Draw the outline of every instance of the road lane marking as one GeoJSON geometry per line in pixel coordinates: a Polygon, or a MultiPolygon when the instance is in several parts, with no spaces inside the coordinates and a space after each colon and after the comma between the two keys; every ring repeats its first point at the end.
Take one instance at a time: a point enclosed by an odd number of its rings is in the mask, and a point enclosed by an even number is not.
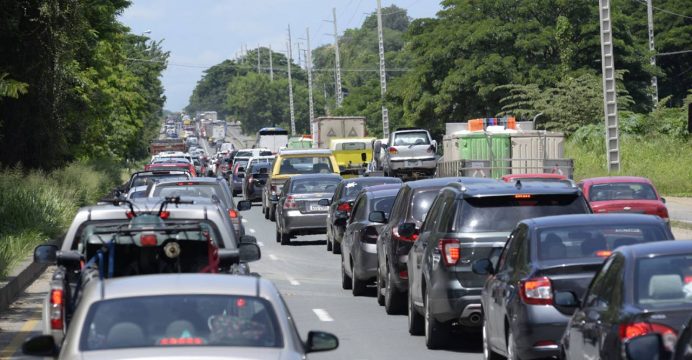
{"type": "Polygon", "coordinates": [[[287,275],[286,277],[290,284],[294,286],[296,286],[300,285],[300,282],[299,282],[295,279],[287,275]]]}
{"type": "Polygon", "coordinates": [[[0,358],[4,359],[9,358],[17,352],[26,338],[27,338],[30,332],[33,331],[36,325],[39,321],[39,319],[32,319],[25,322],[20,329],[18,333],[6,347],[0,351],[0,358]]]}
{"type": "Polygon", "coordinates": [[[247,223],[248,221],[248,220],[243,218],[242,221],[242,223],[247,223]]]}
{"type": "Polygon", "coordinates": [[[326,310],[322,309],[312,309],[313,311],[320,321],[326,322],[330,322],[335,320],[329,315],[329,314],[326,310]]]}
{"type": "Polygon", "coordinates": [[[260,241],[257,242],[258,246],[263,247],[264,247],[264,243],[260,241]]]}
{"type": "Polygon", "coordinates": [[[253,229],[249,229],[250,233],[254,233],[257,232],[253,229]]]}
{"type": "Polygon", "coordinates": [[[274,254],[270,254],[268,255],[270,259],[274,261],[278,260],[278,259],[274,254]]]}

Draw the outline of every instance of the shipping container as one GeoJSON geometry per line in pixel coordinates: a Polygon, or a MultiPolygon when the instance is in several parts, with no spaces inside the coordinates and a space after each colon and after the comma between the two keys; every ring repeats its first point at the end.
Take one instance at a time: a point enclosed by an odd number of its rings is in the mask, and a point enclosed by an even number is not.
{"type": "Polygon", "coordinates": [[[515,133],[510,135],[511,143],[511,149],[512,169],[514,174],[536,173],[540,173],[544,171],[545,163],[545,159],[562,159],[564,155],[564,137],[563,133],[539,131],[527,131],[525,132],[515,133]]]}

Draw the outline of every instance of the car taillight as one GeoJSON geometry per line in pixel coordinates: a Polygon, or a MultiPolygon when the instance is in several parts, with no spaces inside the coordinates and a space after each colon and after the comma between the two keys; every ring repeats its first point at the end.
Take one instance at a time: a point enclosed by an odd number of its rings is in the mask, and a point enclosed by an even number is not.
{"type": "Polygon", "coordinates": [[[63,321],[64,299],[64,293],[62,289],[52,289],[50,295],[50,319],[51,329],[56,330],[63,330],[63,321]]]}
{"type": "Polygon", "coordinates": [[[669,220],[669,215],[666,207],[658,207],[656,216],[657,215],[663,219],[663,220],[668,222],[669,220]]]}
{"type": "Polygon", "coordinates": [[[551,282],[549,278],[545,277],[535,278],[521,281],[520,295],[524,303],[531,305],[551,305],[553,302],[553,295],[551,282]]]}
{"type": "Polygon", "coordinates": [[[365,243],[369,243],[373,244],[377,242],[378,237],[378,233],[376,229],[372,227],[367,227],[364,233],[363,239],[365,243]]]}
{"type": "Polygon", "coordinates": [[[398,150],[394,147],[389,147],[388,152],[391,154],[398,154],[398,150]]]}
{"type": "Polygon", "coordinates": [[[283,208],[286,209],[294,209],[298,208],[298,206],[296,202],[294,197],[289,195],[286,199],[283,205],[283,208]]]}
{"type": "Polygon", "coordinates": [[[621,324],[619,331],[620,338],[623,343],[628,340],[636,337],[654,333],[660,334],[666,349],[673,352],[677,339],[677,335],[676,331],[669,327],[661,324],[644,322],[635,322],[637,323],[621,324]]]}
{"type": "Polygon", "coordinates": [[[231,209],[227,212],[229,213],[229,217],[232,219],[238,218],[238,211],[234,210],[235,209],[231,209]]]}
{"type": "Polygon", "coordinates": [[[438,244],[438,248],[442,256],[443,261],[446,266],[452,266],[456,264],[460,258],[460,241],[457,239],[444,238],[439,240],[438,244]]]}
{"type": "Polygon", "coordinates": [[[168,211],[161,211],[159,215],[160,218],[166,220],[164,219],[168,219],[170,216],[170,212],[168,211]]]}
{"type": "Polygon", "coordinates": [[[141,246],[151,247],[156,246],[157,246],[157,236],[154,234],[142,234],[140,240],[141,246]]]}
{"type": "Polygon", "coordinates": [[[394,237],[394,241],[395,240],[410,242],[414,242],[418,239],[418,234],[413,234],[412,236],[408,237],[401,236],[398,231],[398,226],[397,228],[396,226],[392,228],[392,236],[394,237]]]}
{"type": "Polygon", "coordinates": [[[351,210],[351,204],[348,202],[342,202],[344,203],[340,203],[337,207],[337,211],[349,213],[351,210]]]}

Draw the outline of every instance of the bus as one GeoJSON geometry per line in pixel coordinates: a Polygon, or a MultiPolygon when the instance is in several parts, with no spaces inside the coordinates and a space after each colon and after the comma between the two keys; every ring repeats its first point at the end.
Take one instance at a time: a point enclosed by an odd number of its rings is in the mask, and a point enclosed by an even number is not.
{"type": "Polygon", "coordinates": [[[278,153],[279,149],[287,146],[288,142],[288,131],[284,129],[276,127],[270,128],[263,128],[258,131],[255,146],[255,148],[265,148],[270,150],[274,154],[278,153]]]}

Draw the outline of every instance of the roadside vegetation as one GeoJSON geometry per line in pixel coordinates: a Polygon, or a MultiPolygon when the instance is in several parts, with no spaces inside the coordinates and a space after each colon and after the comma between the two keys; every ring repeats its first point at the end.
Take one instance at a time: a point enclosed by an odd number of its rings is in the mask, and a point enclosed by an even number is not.
{"type": "Polygon", "coordinates": [[[85,162],[75,162],[63,168],[49,172],[38,170],[28,171],[19,167],[11,168],[0,171],[0,216],[5,221],[0,222],[0,279],[3,279],[11,268],[30,254],[35,246],[46,241],[58,238],[66,230],[79,207],[94,203],[121,182],[119,167],[115,164],[89,164],[85,162]]]}

